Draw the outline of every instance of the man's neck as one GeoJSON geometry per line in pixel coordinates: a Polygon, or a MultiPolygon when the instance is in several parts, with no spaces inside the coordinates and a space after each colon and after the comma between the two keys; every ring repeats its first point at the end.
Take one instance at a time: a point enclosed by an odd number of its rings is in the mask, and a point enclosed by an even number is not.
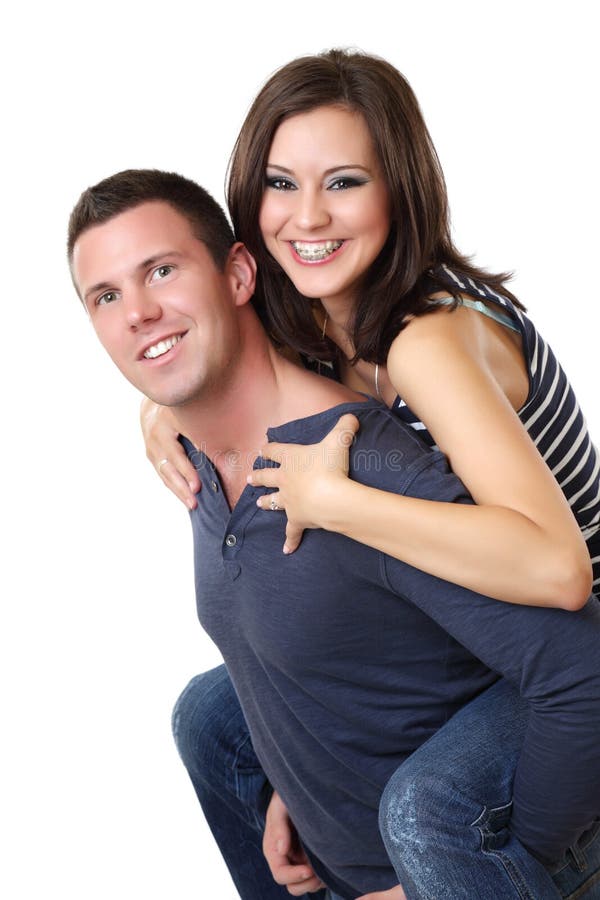
{"type": "Polygon", "coordinates": [[[209,457],[217,469],[231,506],[235,504],[245,485],[247,476],[267,439],[267,428],[322,412],[340,403],[364,399],[337,382],[317,376],[282,357],[267,339],[262,331],[247,341],[226,379],[193,403],[174,410],[181,432],[190,438],[194,445],[209,457]]]}

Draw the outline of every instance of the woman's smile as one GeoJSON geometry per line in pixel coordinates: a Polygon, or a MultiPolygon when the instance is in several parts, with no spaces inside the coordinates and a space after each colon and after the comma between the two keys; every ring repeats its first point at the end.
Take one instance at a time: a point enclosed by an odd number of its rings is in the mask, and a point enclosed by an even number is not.
{"type": "Polygon", "coordinates": [[[289,241],[293,252],[300,262],[308,263],[312,265],[327,262],[336,256],[346,242],[342,240],[329,240],[320,242],[289,241]]]}
{"type": "Polygon", "coordinates": [[[267,248],[302,295],[327,301],[336,299],[353,300],[364,276],[383,248],[390,229],[390,209],[389,194],[366,122],[361,114],[344,107],[322,106],[284,121],[275,133],[268,159],[260,218],[260,228],[267,248]]]}

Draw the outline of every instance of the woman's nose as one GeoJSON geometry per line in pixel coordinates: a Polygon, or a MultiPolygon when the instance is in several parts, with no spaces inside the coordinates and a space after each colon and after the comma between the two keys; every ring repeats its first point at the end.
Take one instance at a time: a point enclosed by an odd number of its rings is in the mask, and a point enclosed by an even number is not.
{"type": "Polygon", "coordinates": [[[331,218],[327,208],[327,205],[321,191],[303,191],[299,192],[296,219],[298,226],[304,229],[310,230],[321,227],[329,223],[331,218]]]}

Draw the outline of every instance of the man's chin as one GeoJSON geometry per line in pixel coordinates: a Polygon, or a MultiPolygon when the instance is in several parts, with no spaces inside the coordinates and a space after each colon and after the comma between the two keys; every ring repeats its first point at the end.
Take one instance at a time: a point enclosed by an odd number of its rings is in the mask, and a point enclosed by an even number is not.
{"type": "Polygon", "coordinates": [[[183,390],[179,391],[145,392],[147,397],[155,403],[159,405],[171,408],[182,408],[192,403],[195,397],[191,395],[189,390],[183,390]]]}

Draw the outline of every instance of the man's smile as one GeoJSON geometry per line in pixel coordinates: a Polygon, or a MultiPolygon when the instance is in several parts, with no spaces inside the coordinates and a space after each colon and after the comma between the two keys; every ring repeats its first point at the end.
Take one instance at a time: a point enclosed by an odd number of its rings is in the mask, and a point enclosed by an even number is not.
{"type": "Polygon", "coordinates": [[[148,359],[154,359],[162,356],[169,352],[181,340],[185,333],[178,333],[161,339],[157,342],[149,346],[142,352],[141,357],[148,359]]]}

